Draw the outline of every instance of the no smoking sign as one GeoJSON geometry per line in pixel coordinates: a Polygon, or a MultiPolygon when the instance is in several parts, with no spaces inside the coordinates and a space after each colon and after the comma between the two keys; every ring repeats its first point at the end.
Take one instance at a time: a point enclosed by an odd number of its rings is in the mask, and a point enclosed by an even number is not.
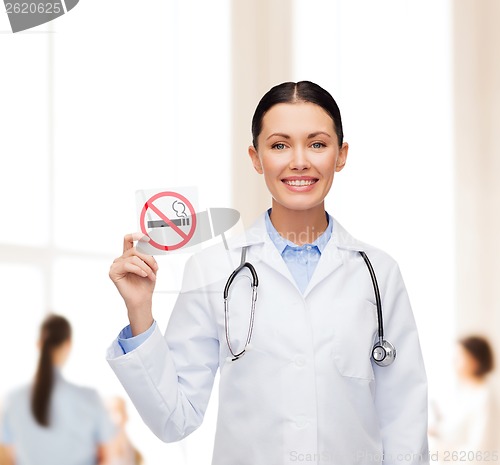
{"type": "Polygon", "coordinates": [[[150,249],[142,251],[148,253],[164,253],[177,250],[188,245],[196,230],[197,222],[196,211],[192,201],[187,196],[172,190],[149,192],[141,191],[137,193],[140,210],[139,224],[141,232],[150,238],[149,243],[139,242],[138,247],[150,249]]]}

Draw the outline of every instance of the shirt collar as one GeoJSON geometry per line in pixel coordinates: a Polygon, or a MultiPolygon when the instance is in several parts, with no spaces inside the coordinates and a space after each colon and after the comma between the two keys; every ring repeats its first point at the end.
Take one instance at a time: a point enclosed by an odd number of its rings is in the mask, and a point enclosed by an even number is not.
{"type": "Polygon", "coordinates": [[[305,244],[300,246],[284,238],[277,232],[270,219],[271,208],[267,210],[265,216],[265,223],[267,232],[270,238],[277,248],[281,255],[287,246],[297,249],[310,245],[317,247],[320,253],[322,253],[332,235],[333,225],[329,215],[325,211],[328,222],[328,225],[325,231],[311,244],[305,244]]]}

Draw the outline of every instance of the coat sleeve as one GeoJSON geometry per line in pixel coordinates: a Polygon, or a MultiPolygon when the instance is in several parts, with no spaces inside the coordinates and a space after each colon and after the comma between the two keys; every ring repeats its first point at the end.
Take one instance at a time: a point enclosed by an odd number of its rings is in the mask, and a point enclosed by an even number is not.
{"type": "Polygon", "coordinates": [[[107,360],[134,404],[142,418],[155,435],[165,442],[173,442],[184,438],[201,425],[208,402],[219,362],[219,345],[216,328],[212,318],[207,295],[203,287],[201,270],[193,256],[186,265],[182,288],[171,315],[164,338],[157,327],[147,340],[131,352],[125,354],[116,340],[108,350],[107,360]]]}
{"type": "Polygon", "coordinates": [[[395,346],[397,353],[395,361],[387,367],[381,367],[373,364],[376,382],[375,402],[378,413],[384,450],[384,465],[394,465],[403,463],[406,465],[429,464],[427,433],[428,423],[427,380],[416,326],[405,286],[398,266],[394,263],[386,279],[386,283],[381,283],[382,303],[384,322],[384,338],[395,346]]]}

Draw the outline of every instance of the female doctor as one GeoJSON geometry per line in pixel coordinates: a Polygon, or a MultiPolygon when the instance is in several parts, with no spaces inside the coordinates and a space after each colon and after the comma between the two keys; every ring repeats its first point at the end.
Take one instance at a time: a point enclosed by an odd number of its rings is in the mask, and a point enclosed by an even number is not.
{"type": "Polygon", "coordinates": [[[158,267],[153,257],[138,253],[133,242],[144,238],[139,233],[124,237],[124,253],[111,265],[110,276],[125,301],[130,322],[110,347],[107,359],[146,423],[159,438],[169,443],[184,438],[201,425],[216,373],[220,369],[219,410],[213,457],[213,465],[277,465],[293,463],[372,464],[428,464],[427,435],[427,384],[416,327],[401,274],[395,261],[385,253],[352,237],[323,207],[335,174],[344,168],[348,151],[337,104],[329,93],[314,83],[306,81],[275,85],[259,102],[252,121],[253,142],[248,151],[255,171],[263,175],[273,203],[243,235],[229,242],[228,250],[221,244],[196,253],[186,264],[183,285],[163,337],[152,316],[152,298],[158,267]],[[374,280],[361,252],[365,252],[379,285],[384,337],[391,343],[375,350],[381,340],[374,280]],[[241,263],[247,263],[232,280],[227,279],[241,263]]]}

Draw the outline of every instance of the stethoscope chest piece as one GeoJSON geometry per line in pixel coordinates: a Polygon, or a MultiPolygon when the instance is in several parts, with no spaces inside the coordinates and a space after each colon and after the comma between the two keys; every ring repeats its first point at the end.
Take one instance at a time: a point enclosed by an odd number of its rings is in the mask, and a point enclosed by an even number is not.
{"type": "Polygon", "coordinates": [[[396,357],[396,350],[394,346],[389,342],[385,340],[380,341],[375,344],[372,350],[372,360],[378,365],[384,367],[388,366],[393,363],[396,357]]]}
{"type": "Polygon", "coordinates": [[[380,293],[375,272],[372,265],[365,252],[359,251],[358,253],[360,254],[365,262],[371,277],[376,301],[378,325],[378,340],[375,344],[372,350],[371,357],[374,363],[382,367],[386,367],[393,363],[396,357],[396,350],[394,346],[384,338],[384,332],[382,308],[380,293]]]}

